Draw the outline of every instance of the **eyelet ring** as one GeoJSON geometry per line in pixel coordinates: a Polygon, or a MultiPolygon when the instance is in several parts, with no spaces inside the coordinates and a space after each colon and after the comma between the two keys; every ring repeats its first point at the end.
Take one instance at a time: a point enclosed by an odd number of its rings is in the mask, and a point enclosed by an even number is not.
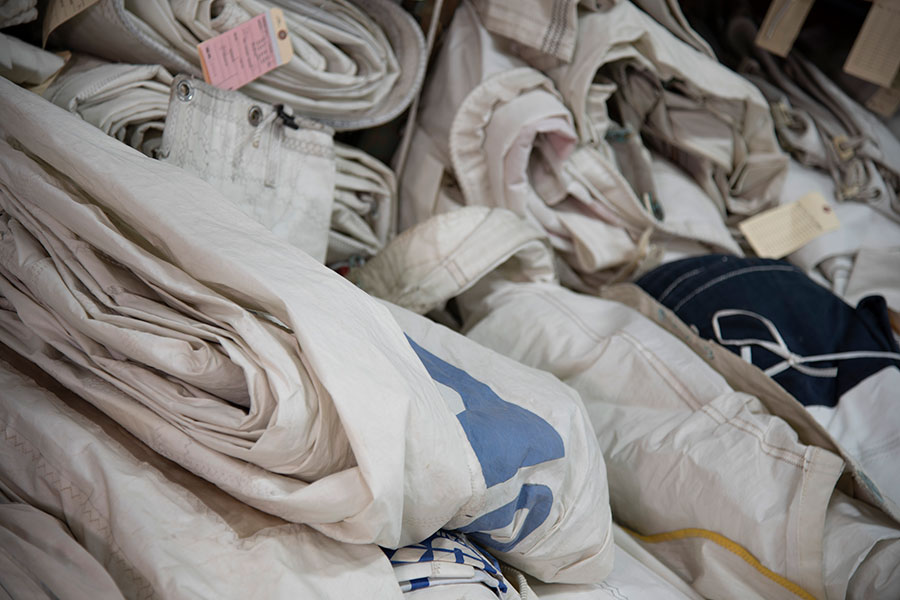
{"type": "Polygon", "coordinates": [[[176,89],[176,95],[178,99],[182,101],[187,102],[191,101],[194,95],[194,90],[192,85],[187,81],[182,81],[177,84],[176,89]]]}
{"type": "Polygon", "coordinates": [[[260,106],[256,105],[252,105],[248,112],[248,121],[253,127],[257,127],[263,119],[263,112],[260,106]]]}

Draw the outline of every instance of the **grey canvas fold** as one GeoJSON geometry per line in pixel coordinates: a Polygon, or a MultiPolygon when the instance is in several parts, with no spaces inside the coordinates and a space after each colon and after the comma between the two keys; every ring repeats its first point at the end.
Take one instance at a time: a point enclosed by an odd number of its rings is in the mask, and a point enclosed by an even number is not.
{"type": "Polygon", "coordinates": [[[4,28],[30,22],[36,20],[38,17],[37,0],[6,0],[0,4],[0,28],[4,28]]]}
{"type": "Polygon", "coordinates": [[[336,168],[334,199],[331,216],[326,263],[330,265],[343,262],[364,260],[374,255],[387,243],[393,232],[397,198],[395,174],[389,167],[357,148],[341,143],[335,143],[336,168]]]}
{"type": "Polygon", "coordinates": [[[574,51],[577,32],[578,8],[579,0],[474,0],[473,4],[486,28],[493,33],[504,37],[541,54],[563,61],[570,60],[574,51]]]}
{"type": "Polygon", "coordinates": [[[732,215],[748,216],[777,204],[788,161],[778,145],[765,99],[753,85],[732,71],[680,40],[628,1],[622,1],[609,11],[585,14],[579,21],[579,44],[570,64],[557,67],[550,74],[573,112],[580,131],[588,130],[595,85],[613,83],[617,87],[607,103],[618,108],[620,124],[640,133],[647,145],[687,171],[717,204],[723,216],[732,215]]]}
{"type": "Polygon", "coordinates": [[[62,68],[65,62],[61,57],[25,42],[15,37],[0,32],[0,75],[14,82],[27,86],[37,86],[46,81],[62,68]]]}

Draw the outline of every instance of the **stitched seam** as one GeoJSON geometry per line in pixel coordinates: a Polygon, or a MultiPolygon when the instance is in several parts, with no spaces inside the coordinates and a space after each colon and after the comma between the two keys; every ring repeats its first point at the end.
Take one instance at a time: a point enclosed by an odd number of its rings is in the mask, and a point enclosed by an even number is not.
{"type": "MultiPolygon", "coordinates": [[[[509,8],[493,4],[488,7],[484,7],[479,3],[477,10],[484,23],[491,21],[492,33],[514,40],[529,39],[535,40],[540,37],[543,41],[549,31],[532,21],[521,21],[521,7],[509,8]],[[510,24],[510,20],[519,21],[514,24],[510,24]]],[[[541,50],[532,44],[526,44],[536,49],[541,50]]]]}
{"type": "Polygon", "coordinates": [[[105,87],[119,77],[119,75],[115,74],[100,80],[87,88],[73,98],[74,102],[74,110],[69,112],[79,112],[78,110],[81,106],[83,102],[90,99],[105,87]]]}
{"type": "Polygon", "coordinates": [[[657,357],[643,346],[638,340],[626,332],[620,331],[609,336],[601,336],[593,330],[574,312],[550,295],[538,290],[525,290],[525,293],[538,297],[568,316],[570,320],[580,327],[584,334],[597,343],[603,343],[615,338],[621,339],[632,345],[657,373],[668,383],[670,388],[674,390],[684,402],[688,406],[695,411],[702,406],[680,383],[657,357]]]}
{"type": "Polygon", "coordinates": [[[20,435],[4,420],[0,420],[4,442],[23,455],[31,455],[30,459],[34,465],[34,472],[61,495],[65,492],[77,505],[87,522],[88,529],[102,536],[109,547],[112,558],[118,565],[121,573],[131,578],[139,598],[148,599],[157,596],[151,584],[126,558],[124,553],[113,538],[108,520],[89,500],[90,495],[81,490],[72,482],[63,478],[34,446],[24,437],[20,435]]]}
{"type": "Polygon", "coordinates": [[[705,412],[714,412],[723,420],[719,421],[724,424],[728,424],[756,438],[759,442],[764,453],[776,459],[803,468],[804,457],[788,449],[773,445],[765,440],[761,432],[758,428],[737,416],[729,418],[716,407],[709,404],[700,409],[705,412]]]}
{"type": "Polygon", "coordinates": [[[132,38],[145,47],[158,54],[162,54],[165,58],[179,65],[179,69],[188,64],[186,71],[192,75],[197,75],[199,71],[197,67],[189,62],[171,49],[162,45],[154,40],[146,36],[134,22],[140,20],[124,7],[124,2],[117,2],[113,0],[104,5],[103,8],[108,10],[108,14],[118,21],[131,34],[132,38]]]}
{"type": "Polygon", "coordinates": [[[559,7],[563,0],[554,0],[553,7],[551,13],[551,21],[548,27],[545,31],[545,34],[541,44],[541,50],[549,53],[556,27],[558,26],[558,19],[559,7]]]}
{"type": "MultiPolygon", "coordinates": [[[[797,520],[796,526],[790,527],[786,534],[794,538],[796,552],[790,552],[790,546],[788,546],[789,551],[787,557],[796,557],[797,554],[801,554],[804,547],[802,544],[802,537],[804,519],[806,508],[807,497],[809,490],[809,477],[806,476],[810,471],[811,462],[808,457],[804,454],[802,468],[803,475],[801,479],[800,500],[798,508],[794,515],[797,520]]],[[[798,574],[802,572],[802,564],[799,564],[797,570],[798,574]]],[[[812,454],[816,454],[818,448],[812,448],[812,454]]],[[[791,564],[785,564],[787,573],[791,564]]]]}
{"type": "Polygon", "coordinates": [[[796,268],[789,266],[768,265],[766,266],[759,266],[743,268],[720,276],[709,281],[698,288],[679,302],[672,310],[676,313],[685,304],[702,292],[711,287],[736,276],[751,272],[782,271],[797,272],[796,268]]]}
{"type": "Polygon", "coordinates": [[[565,0],[559,0],[554,3],[552,19],[552,35],[550,36],[549,45],[547,49],[550,54],[554,54],[558,40],[564,27],[565,0]]]}
{"type": "Polygon", "coordinates": [[[703,271],[703,268],[698,268],[683,274],[674,280],[663,292],[658,298],[658,301],[662,303],[668,296],[673,290],[679,284],[686,279],[695,275],[703,271]]]}
{"type": "Polygon", "coordinates": [[[332,148],[328,146],[307,141],[299,140],[295,140],[285,136],[281,141],[281,146],[309,155],[332,159],[334,158],[334,153],[332,148]]]}
{"type": "Polygon", "coordinates": [[[605,342],[608,338],[602,336],[595,331],[574,312],[564,305],[560,303],[552,296],[542,291],[536,290],[523,290],[519,293],[529,294],[538,297],[567,315],[573,323],[579,326],[582,330],[589,338],[598,343],[605,342]]]}
{"type": "Polygon", "coordinates": [[[488,273],[508,260],[525,245],[534,241],[538,241],[539,237],[531,234],[509,237],[515,230],[506,224],[501,231],[497,231],[496,224],[491,232],[495,235],[500,234],[498,243],[502,245],[501,250],[495,253],[498,257],[485,264],[478,264],[476,269],[472,269],[472,261],[462,261],[466,268],[461,267],[458,258],[466,258],[466,253],[472,251],[466,245],[471,243],[473,237],[477,239],[477,236],[490,220],[486,215],[473,230],[472,234],[441,259],[429,275],[415,286],[411,291],[418,292],[425,290],[429,290],[435,276],[448,272],[453,278],[459,288],[454,294],[458,295],[466,291],[479,280],[473,276],[469,282],[468,272],[473,270],[477,273],[488,273]]]}
{"type": "Polygon", "coordinates": [[[674,390],[689,407],[695,411],[702,410],[704,405],[690,393],[690,392],[663,362],[655,354],[650,351],[636,338],[626,332],[622,331],[615,335],[631,343],[648,362],[653,369],[668,383],[670,388],[674,390]]]}
{"type": "MultiPolygon", "coordinates": [[[[332,159],[335,157],[334,149],[330,145],[320,144],[306,140],[298,140],[286,135],[280,139],[280,145],[285,148],[297,151],[304,154],[332,159]]],[[[194,110],[216,119],[220,118],[222,111],[213,106],[207,106],[202,103],[192,102],[190,109],[185,110],[194,110]]],[[[188,134],[181,137],[177,138],[179,143],[183,143],[192,137],[188,131],[188,134]]],[[[177,126],[172,129],[178,131],[185,126],[178,123],[172,123],[177,126]]],[[[309,130],[323,132],[318,128],[306,128],[309,130]]],[[[189,121],[191,130],[193,128],[193,121],[189,121]]],[[[177,114],[180,117],[183,113],[179,110],[177,114]]]]}
{"type": "Polygon", "coordinates": [[[895,434],[879,444],[871,447],[863,448],[857,448],[855,453],[859,459],[870,458],[891,450],[895,450],[900,442],[900,434],[895,434]]]}
{"type": "Polygon", "coordinates": [[[568,27],[566,15],[568,8],[568,3],[562,0],[559,4],[560,10],[558,11],[559,17],[556,33],[552,48],[551,54],[556,56],[558,52],[560,44],[568,27]]]}

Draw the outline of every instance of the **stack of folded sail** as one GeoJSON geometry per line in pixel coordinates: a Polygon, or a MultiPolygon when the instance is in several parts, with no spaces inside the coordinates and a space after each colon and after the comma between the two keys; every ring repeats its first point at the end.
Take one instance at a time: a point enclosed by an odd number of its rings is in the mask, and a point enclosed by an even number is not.
{"type": "Polygon", "coordinates": [[[231,0],[199,3],[182,0],[148,0],[137,2],[118,0],[102,0],[65,24],[55,33],[66,47],[111,60],[162,65],[172,72],[200,76],[201,72],[197,44],[227,31],[275,6],[283,7],[295,54],[288,63],[243,87],[245,94],[265,102],[290,106],[303,115],[315,118],[338,130],[362,129],[386,123],[404,111],[421,86],[425,66],[424,39],[417,23],[400,7],[388,0],[334,0],[324,4],[301,0],[260,1],[256,0],[231,0]]]}
{"type": "Polygon", "coordinates": [[[242,0],[201,4],[163,0],[135,3],[118,0],[102,0],[66,23],[54,34],[67,47],[117,62],[109,65],[77,55],[45,96],[124,142],[204,177],[251,217],[318,260],[334,265],[363,261],[384,247],[394,230],[395,181],[392,171],[362,151],[333,143],[329,127],[337,131],[374,127],[400,115],[418,92],[423,81],[426,56],[421,29],[407,12],[388,0],[338,1],[323,5],[302,1],[262,2],[242,0]],[[189,78],[201,74],[196,46],[278,5],[284,10],[295,52],[290,62],[243,87],[240,92],[225,92],[189,78]],[[171,73],[185,75],[182,94],[172,83],[171,73]],[[290,114],[290,127],[276,115],[290,114]],[[292,115],[314,118],[316,123],[292,115]]]}
{"type": "Polygon", "coordinates": [[[629,274],[649,257],[647,240],[653,235],[669,259],[682,252],[702,253],[713,247],[739,255],[741,251],[726,227],[734,215],[748,215],[776,204],[788,162],[777,144],[764,98],[751,84],[671,34],[627,1],[605,11],[583,14],[578,23],[578,42],[571,62],[542,73],[516,53],[518,48],[487,30],[470,4],[459,6],[425,92],[410,155],[400,181],[401,228],[407,228],[432,216],[467,204],[509,208],[546,232],[559,257],[563,283],[586,292],[629,274]]]}
{"type": "Polygon", "coordinates": [[[0,339],[93,403],[147,445],[253,507],[310,526],[339,541],[398,547],[424,539],[442,527],[461,530],[508,562],[546,581],[600,582],[610,571],[613,546],[604,463],[578,394],[549,375],[524,367],[411,313],[394,308],[392,312],[342,278],[249,220],[210,186],[182,170],[134,152],[36,96],[0,80],[2,236],[0,240],[0,339]]]}
{"type": "Polygon", "coordinates": [[[280,119],[275,107],[255,101],[239,91],[225,91],[184,76],[174,77],[162,66],[104,62],[85,55],[76,54],[42,96],[148,155],[163,159],[202,177],[225,195],[244,212],[283,239],[329,265],[371,257],[385,245],[392,232],[396,186],[393,171],[358,148],[332,142],[332,131],[316,122],[286,114],[280,119]]]}

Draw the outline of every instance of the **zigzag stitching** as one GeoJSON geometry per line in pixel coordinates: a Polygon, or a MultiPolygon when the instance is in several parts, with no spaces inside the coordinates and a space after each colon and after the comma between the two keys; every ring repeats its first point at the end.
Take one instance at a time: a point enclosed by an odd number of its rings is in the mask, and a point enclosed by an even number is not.
{"type": "Polygon", "coordinates": [[[5,440],[22,454],[32,454],[31,460],[36,463],[35,472],[61,494],[67,491],[70,498],[76,503],[89,524],[99,523],[101,527],[92,528],[106,540],[111,552],[111,557],[121,573],[128,575],[134,586],[140,593],[142,599],[149,599],[155,597],[155,593],[150,582],[125,559],[124,554],[112,536],[108,520],[87,500],[89,496],[76,488],[72,482],[65,480],[68,484],[64,489],[58,486],[64,479],[59,473],[27,439],[18,435],[7,422],[0,420],[3,427],[3,435],[5,440]],[[73,489],[77,490],[81,495],[81,499],[77,498],[73,489]]]}

